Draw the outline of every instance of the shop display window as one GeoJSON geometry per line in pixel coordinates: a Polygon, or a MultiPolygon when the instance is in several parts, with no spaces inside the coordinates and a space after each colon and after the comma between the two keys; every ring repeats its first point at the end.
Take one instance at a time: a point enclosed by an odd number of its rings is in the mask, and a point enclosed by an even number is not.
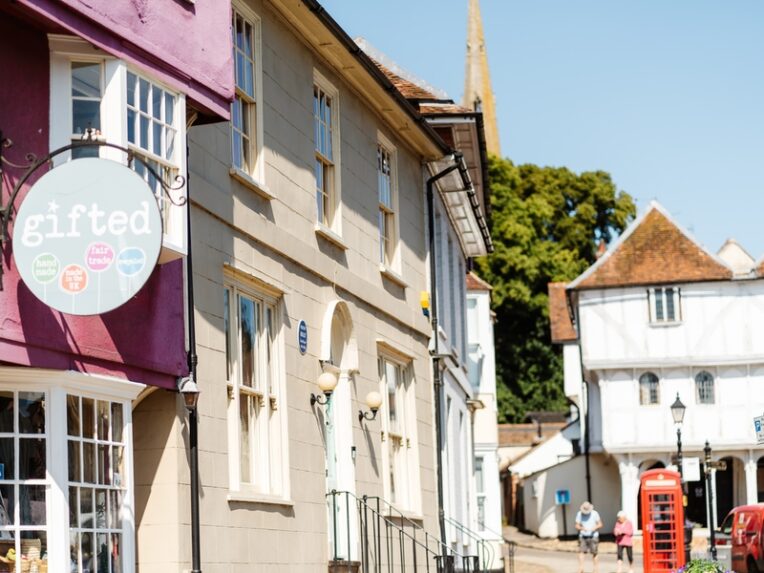
{"type": "Polygon", "coordinates": [[[134,523],[132,503],[131,401],[143,386],[128,382],[87,376],[75,373],[54,373],[30,369],[0,368],[0,573],[121,573],[134,570],[134,523]]]}
{"type": "Polygon", "coordinates": [[[73,395],[67,395],[68,484],[71,572],[123,573],[123,558],[122,537],[123,533],[122,506],[124,495],[124,419],[123,404],[73,395]]]}
{"type": "Polygon", "coordinates": [[[47,493],[49,488],[47,473],[47,460],[48,430],[45,392],[21,392],[0,390],[0,572],[47,573],[48,565],[47,493]]]}

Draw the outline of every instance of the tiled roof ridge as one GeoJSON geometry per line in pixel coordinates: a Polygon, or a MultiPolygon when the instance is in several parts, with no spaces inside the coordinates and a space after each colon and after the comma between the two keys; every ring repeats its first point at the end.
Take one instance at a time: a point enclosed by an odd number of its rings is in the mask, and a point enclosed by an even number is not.
{"type": "MultiPolygon", "coordinates": [[[[694,236],[675,220],[667,210],[657,201],[651,201],[646,210],[636,218],[599,259],[567,286],[573,290],[581,288],[600,288],[652,284],[664,284],[684,282],[702,282],[712,280],[732,280],[733,270],[728,263],[704,247],[694,236]],[[635,234],[642,229],[644,224],[651,223],[655,226],[661,222],[653,216],[657,214],[669,224],[667,231],[679,233],[678,238],[683,238],[698,251],[692,254],[696,264],[691,269],[681,268],[681,261],[672,261],[675,265],[663,265],[670,267],[668,270],[655,268],[649,269],[653,271],[664,270],[663,275],[659,272],[643,277],[621,275],[618,280],[613,280],[605,276],[609,265],[619,264],[628,266],[629,259],[612,263],[635,234]]],[[[626,257],[642,257],[657,268],[659,256],[653,256],[651,261],[642,251],[635,254],[625,254],[626,257]]],[[[647,236],[646,240],[658,241],[660,237],[647,236]]],[[[678,244],[670,244],[669,247],[679,248],[678,244]]],[[[664,248],[657,255],[664,254],[664,248]]],[[[656,252],[649,252],[651,256],[656,252]]],[[[656,245],[647,245],[654,248],[656,245]]]]}
{"type": "Polygon", "coordinates": [[[362,37],[356,37],[354,40],[361,50],[384,72],[388,75],[392,75],[419,88],[427,96],[420,99],[430,99],[434,101],[447,101],[453,103],[446,92],[433,86],[409,71],[403,68],[383,52],[372,45],[369,41],[362,37]]]}

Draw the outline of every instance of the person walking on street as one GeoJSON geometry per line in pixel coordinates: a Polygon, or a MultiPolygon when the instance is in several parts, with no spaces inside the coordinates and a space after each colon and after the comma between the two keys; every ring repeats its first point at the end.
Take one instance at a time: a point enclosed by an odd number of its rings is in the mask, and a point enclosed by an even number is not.
{"type": "Polygon", "coordinates": [[[634,531],[633,524],[627,517],[624,511],[620,510],[617,515],[617,521],[614,528],[614,532],[617,548],[617,573],[622,573],[623,557],[625,551],[629,564],[629,568],[628,573],[633,573],[633,544],[632,539],[634,531]]]}
{"type": "Polygon", "coordinates": [[[598,552],[599,534],[598,530],[603,527],[600,515],[589,501],[585,501],[580,507],[575,519],[575,526],[579,533],[579,573],[583,573],[584,569],[584,562],[586,553],[591,553],[593,561],[593,573],[598,573],[598,552]]]}

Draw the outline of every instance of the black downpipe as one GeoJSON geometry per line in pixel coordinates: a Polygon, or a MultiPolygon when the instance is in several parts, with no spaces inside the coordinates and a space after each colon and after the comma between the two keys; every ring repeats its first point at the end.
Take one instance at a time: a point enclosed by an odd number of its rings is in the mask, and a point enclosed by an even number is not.
{"type": "Polygon", "coordinates": [[[457,169],[459,164],[454,164],[427,179],[426,184],[426,195],[428,214],[428,243],[430,258],[431,323],[434,341],[433,352],[433,375],[435,410],[436,436],[437,476],[439,523],[441,542],[441,549],[445,555],[446,549],[446,535],[444,505],[443,467],[442,453],[443,441],[442,400],[443,383],[441,376],[439,347],[437,285],[434,220],[434,185],[436,181],[457,169]]]}
{"type": "MultiPolygon", "coordinates": [[[[198,423],[197,408],[189,409],[189,437],[191,508],[192,573],[201,573],[200,548],[199,484],[198,461],[198,423]]],[[[187,171],[186,177],[187,225],[187,249],[186,264],[188,331],[189,348],[187,357],[190,379],[196,382],[198,358],[196,351],[195,328],[195,312],[193,278],[192,247],[190,184],[191,174],[187,171]]],[[[187,146],[187,159],[188,157],[188,144],[187,146]]]]}

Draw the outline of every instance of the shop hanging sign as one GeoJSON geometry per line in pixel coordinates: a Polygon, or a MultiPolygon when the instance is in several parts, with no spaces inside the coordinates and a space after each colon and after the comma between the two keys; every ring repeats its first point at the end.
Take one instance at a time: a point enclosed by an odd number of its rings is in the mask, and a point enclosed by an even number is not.
{"type": "Polygon", "coordinates": [[[47,305],[63,312],[76,315],[94,315],[104,313],[119,307],[135,295],[149,278],[158,260],[162,239],[162,222],[156,198],[144,180],[130,168],[114,161],[97,158],[84,158],[66,163],[46,173],[30,190],[20,207],[14,224],[13,253],[21,278],[34,295],[47,305]]]}

